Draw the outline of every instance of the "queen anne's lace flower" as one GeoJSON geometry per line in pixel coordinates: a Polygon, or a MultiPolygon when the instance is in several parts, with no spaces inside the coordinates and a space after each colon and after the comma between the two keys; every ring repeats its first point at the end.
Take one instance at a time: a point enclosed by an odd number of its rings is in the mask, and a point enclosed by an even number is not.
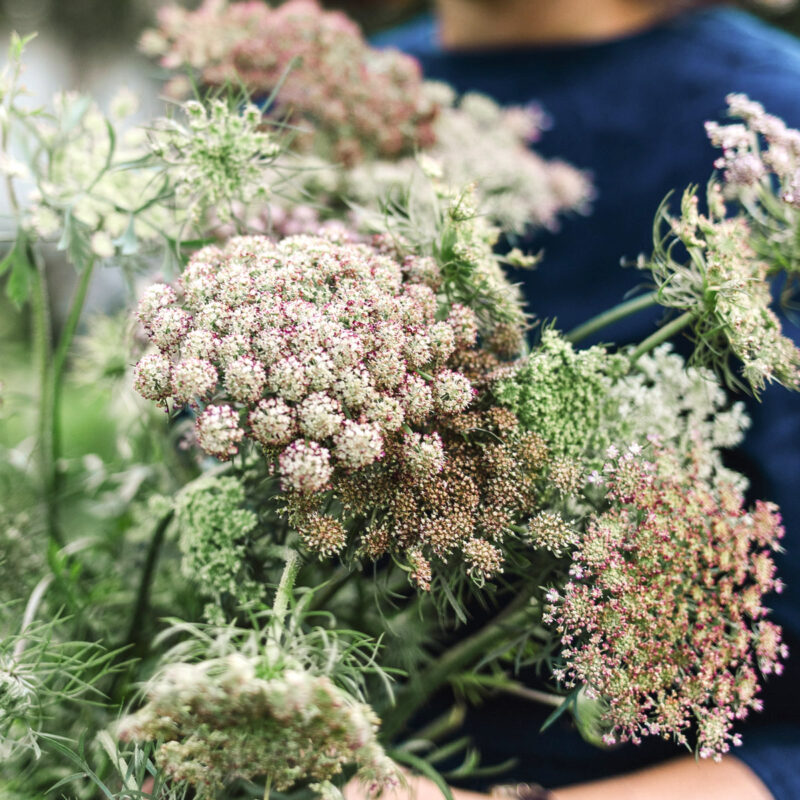
{"type": "MultiPolygon", "coordinates": [[[[533,477],[527,475],[526,436],[513,440],[514,423],[501,425],[498,409],[490,409],[485,419],[476,407],[476,384],[500,364],[496,356],[478,348],[476,316],[466,308],[451,305],[428,286],[432,269],[426,262],[417,270],[413,256],[400,263],[386,252],[336,236],[296,236],[276,242],[265,237],[232,238],[224,248],[208,247],[193,255],[180,281],[180,293],[162,285],[145,292],[140,317],[161,352],[147,356],[137,367],[139,386],[148,398],[197,406],[196,439],[203,451],[223,460],[235,455],[246,438],[260,445],[280,476],[290,520],[310,548],[326,556],[344,545],[342,520],[329,519],[324,511],[335,496],[345,509],[346,519],[368,516],[377,524],[361,543],[375,558],[387,550],[418,553],[418,558],[465,556],[470,572],[482,578],[500,562],[500,551],[480,544],[484,537],[498,543],[534,502],[533,477]],[[493,441],[493,449],[464,441],[465,434],[475,429],[493,441]],[[509,439],[503,457],[497,457],[500,432],[509,439]],[[166,333],[161,320],[176,320],[166,333]]],[[[425,569],[412,570],[426,586],[425,569]]]]}
{"type": "MultiPolygon", "coordinates": [[[[291,0],[274,9],[264,3],[245,2],[228,4],[207,0],[194,13],[172,5],[159,11],[159,29],[146,32],[141,45],[149,54],[162,56],[162,65],[173,69],[188,66],[197,70],[206,86],[245,85],[254,96],[268,96],[280,85],[276,100],[277,112],[313,122],[315,142],[337,161],[352,164],[367,156],[397,156],[427,145],[434,139],[431,124],[437,108],[423,93],[420,67],[414,59],[396,51],[370,49],[357,26],[341,13],[324,11],[315,0],[291,0]]],[[[308,138],[300,127],[296,132],[301,138],[308,138]]]]}
{"type": "Polygon", "coordinates": [[[759,393],[768,382],[776,382],[792,390],[800,390],[800,349],[783,333],[780,320],[771,307],[772,295],[768,280],[769,264],[754,250],[751,240],[751,228],[745,217],[726,218],[724,207],[715,202],[713,185],[709,199],[709,216],[699,214],[697,197],[693,190],[684,193],[680,218],[667,217],[673,233],[658,247],[649,266],[658,284],[658,300],[662,305],[687,312],[692,318],[692,334],[696,341],[695,359],[714,367],[730,382],[734,378],[728,362],[731,355],[739,360],[743,376],[754,392],[759,393]],[[686,264],[675,262],[669,242],[680,242],[691,255],[686,264]]]}
{"type": "Polygon", "coordinates": [[[770,553],[776,549],[783,533],[776,507],[761,502],[748,514],[740,494],[727,485],[712,491],[691,468],[682,469],[673,453],[657,449],[655,464],[629,453],[613,452],[604,469],[611,509],[593,516],[573,555],[572,579],[563,589],[548,592],[548,619],[562,635],[566,685],[585,684],[590,694],[603,699],[607,740],[638,740],[652,734],[687,743],[690,728],[696,724],[700,756],[718,758],[740,739],[732,730],[734,721],[759,708],[757,668],[763,675],[781,671],[781,661],[787,654],[777,626],[765,620],[764,594],[781,589],[770,553]]]}
{"type": "Polygon", "coordinates": [[[258,677],[264,671],[258,659],[236,654],[202,662],[171,664],[150,681],[146,691],[147,703],[141,710],[120,722],[119,737],[132,742],[157,741],[156,762],[168,779],[191,786],[200,798],[213,798],[235,779],[250,780],[268,775],[276,791],[285,792],[301,781],[329,782],[351,764],[358,768],[357,776],[375,788],[399,784],[398,771],[377,742],[378,719],[373,710],[336,686],[329,678],[297,669],[272,670],[269,678],[258,677]]]}

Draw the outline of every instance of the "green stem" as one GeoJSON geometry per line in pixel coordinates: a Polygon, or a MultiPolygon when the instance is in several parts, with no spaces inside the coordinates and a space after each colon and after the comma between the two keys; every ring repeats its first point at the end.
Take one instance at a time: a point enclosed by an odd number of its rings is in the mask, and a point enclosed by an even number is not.
{"type": "Polygon", "coordinates": [[[300,566],[300,561],[299,556],[296,551],[290,550],[287,554],[285,566],[277,589],[275,599],[273,605],[273,615],[274,623],[277,628],[281,626],[285,618],[293,592],[295,582],[300,566]]]}
{"type": "Polygon", "coordinates": [[[592,318],[569,332],[565,338],[572,343],[577,343],[608,326],[628,316],[653,306],[657,304],[657,292],[652,292],[622,303],[592,318]]]}
{"type": "Polygon", "coordinates": [[[40,479],[43,502],[45,509],[48,534],[51,540],[59,546],[63,546],[63,538],[58,525],[58,507],[54,482],[55,464],[53,449],[51,371],[52,332],[50,318],[49,299],[45,266],[40,259],[33,254],[31,261],[33,268],[33,290],[31,298],[33,333],[33,344],[38,368],[39,394],[37,435],[38,433],[40,479]]]}
{"type": "Polygon", "coordinates": [[[143,639],[144,627],[144,620],[149,610],[151,589],[159,558],[168,527],[174,517],[174,511],[170,509],[158,522],[152,536],[139,584],[136,600],[130,622],[126,639],[126,645],[133,645],[138,648],[143,639]]]}
{"type": "Polygon", "coordinates": [[[433,663],[410,683],[398,692],[394,706],[383,715],[382,732],[387,741],[393,738],[424,703],[452,676],[475,663],[489,651],[502,642],[510,630],[514,632],[531,622],[530,594],[525,593],[517,598],[494,619],[474,634],[460,642],[437,658],[433,663]]]}
{"type": "Polygon", "coordinates": [[[82,313],[95,264],[94,258],[84,266],[80,275],[70,307],[69,312],[62,331],[53,357],[51,370],[52,374],[51,382],[52,390],[51,408],[52,420],[52,442],[53,466],[55,470],[53,478],[53,485],[57,490],[59,482],[58,462],[62,455],[61,418],[61,406],[64,370],[69,350],[75,335],[82,313]]]}
{"type": "MultiPolygon", "coordinates": [[[[137,660],[144,656],[148,630],[145,620],[150,608],[151,587],[156,571],[158,561],[168,527],[174,517],[174,511],[170,510],[158,521],[150,542],[138,588],[137,595],[124,644],[119,651],[126,659],[132,656],[137,660]]],[[[127,681],[136,662],[130,659],[125,666],[116,673],[109,689],[109,697],[116,701],[120,701],[127,681]]]]}
{"type": "Polygon", "coordinates": [[[560,707],[564,701],[564,696],[529,688],[517,683],[502,685],[501,691],[534,702],[554,707],[560,707]]]}
{"type": "Polygon", "coordinates": [[[269,800],[270,796],[271,788],[271,777],[268,776],[265,787],[263,796],[263,800],[269,800]]]}
{"type": "Polygon", "coordinates": [[[659,345],[667,340],[687,326],[694,320],[694,313],[687,311],[666,325],[662,327],[642,342],[636,348],[631,354],[630,358],[632,364],[659,345]]]}

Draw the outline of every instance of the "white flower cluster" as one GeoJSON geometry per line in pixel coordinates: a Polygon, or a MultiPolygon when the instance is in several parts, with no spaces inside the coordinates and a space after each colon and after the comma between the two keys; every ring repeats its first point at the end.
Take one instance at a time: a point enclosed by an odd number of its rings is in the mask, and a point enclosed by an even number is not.
{"type": "Polygon", "coordinates": [[[746,487],[746,477],[723,467],[720,450],[736,447],[742,440],[750,421],[741,402],[729,405],[726,394],[716,381],[711,371],[687,366],[682,357],[672,351],[671,345],[666,344],[637,360],[635,369],[609,386],[604,400],[602,425],[610,441],[618,443],[635,442],[643,444],[654,439],[680,453],[692,453],[699,474],[703,480],[723,481],[742,492],[746,487]]]}
{"type": "Polygon", "coordinates": [[[231,219],[234,204],[247,205],[257,201],[265,201],[269,194],[268,167],[272,165],[281,149],[272,135],[264,129],[261,111],[255,105],[247,105],[242,111],[234,110],[224,101],[216,99],[207,107],[196,101],[184,103],[187,120],[185,124],[175,119],[161,119],[151,135],[150,149],[164,164],[182,202],[187,203],[194,218],[200,220],[211,208],[223,224],[231,219]]]}
{"type": "Polygon", "coordinates": [[[783,333],[781,320],[772,308],[772,294],[769,279],[770,265],[753,247],[751,226],[746,216],[727,217],[725,207],[719,196],[719,187],[711,183],[708,195],[708,216],[699,213],[697,192],[691,188],[683,194],[680,218],[664,215],[672,231],[660,241],[648,266],[657,284],[658,303],[685,312],[684,317],[691,322],[696,345],[694,358],[704,364],[711,365],[730,383],[737,383],[729,363],[732,358],[740,362],[744,379],[755,394],[762,391],[768,382],[776,382],[791,390],[800,390],[800,348],[783,333]],[[675,243],[679,243],[690,255],[683,264],[675,260],[674,254],[682,252],[675,243]]]}
{"type": "Polygon", "coordinates": [[[157,741],[156,761],[169,779],[193,786],[198,798],[212,798],[233,780],[269,776],[276,791],[285,791],[302,782],[316,781],[319,794],[341,796],[330,781],[351,763],[358,768],[357,775],[372,791],[399,784],[399,772],[378,743],[376,737],[379,721],[372,709],[338,688],[330,679],[298,669],[274,670],[265,678],[261,659],[234,654],[198,663],[175,663],[168,666],[146,686],[147,705],[120,723],[119,738],[135,741],[157,741]]]}

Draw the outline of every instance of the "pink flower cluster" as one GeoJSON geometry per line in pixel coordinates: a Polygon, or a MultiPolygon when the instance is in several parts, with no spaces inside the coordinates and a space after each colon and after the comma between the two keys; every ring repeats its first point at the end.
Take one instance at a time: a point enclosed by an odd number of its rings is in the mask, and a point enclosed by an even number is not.
{"type": "Polygon", "coordinates": [[[159,11],[159,29],[146,32],[141,44],[145,51],[162,57],[162,64],[171,69],[190,66],[200,71],[201,81],[208,86],[243,85],[255,96],[268,96],[280,86],[276,102],[277,113],[311,121],[314,127],[313,142],[316,149],[324,141],[329,152],[319,154],[344,164],[354,164],[368,156],[396,157],[430,145],[435,140],[432,125],[437,107],[425,98],[419,66],[415,59],[395,51],[379,51],[368,47],[357,25],[340,12],[324,12],[316,0],[290,0],[274,9],[262,2],[223,3],[218,0],[207,0],[194,13],[169,5],[159,11]]]}
{"type": "MultiPolygon", "coordinates": [[[[209,246],[194,255],[180,281],[181,303],[173,287],[156,283],[146,291],[139,305],[139,318],[158,352],[146,355],[136,366],[136,388],[147,399],[204,407],[197,420],[197,438],[204,451],[223,460],[235,454],[245,435],[278,453],[285,488],[302,493],[320,492],[327,486],[335,469],[358,470],[382,458],[385,438],[397,435],[404,423],[423,424],[435,413],[455,414],[468,407],[476,393],[466,376],[445,366],[457,348],[475,343],[464,338],[466,309],[454,306],[451,319],[437,321],[438,301],[431,286],[411,280],[416,275],[436,275],[435,267],[406,262],[404,266],[368,246],[320,237],[298,236],[275,242],[265,237],[232,238],[224,250],[209,246]]],[[[414,454],[413,464],[437,466],[422,439],[414,454]]]]}
{"type": "Polygon", "coordinates": [[[706,122],[706,130],[712,144],[722,150],[722,155],[715,163],[715,167],[722,170],[725,182],[732,190],[755,186],[772,176],[777,178],[784,201],[800,208],[800,131],[790,128],[779,118],[766,112],[762,105],[741,94],[732,94],[727,97],[730,115],[744,121],[723,125],[713,122],[706,122]]]}
{"type": "Polygon", "coordinates": [[[611,509],[594,517],[573,556],[572,578],[561,591],[550,589],[547,620],[562,634],[564,669],[558,672],[568,685],[585,684],[589,693],[604,702],[608,742],[640,739],[653,734],[687,743],[689,730],[696,725],[699,755],[717,759],[741,740],[732,730],[735,721],[746,717],[750,709],[759,709],[759,674],[779,673],[787,652],[778,627],[767,619],[763,595],[781,589],[771,555],[784,532],[775,506],[759,502],[751,512],[744,509],[742,497],[726,485],[714,490],[702,483],[694,468],[682,472],[671,454],[656,447],[655,465],[629,452],[621,456],[613,452],[604,469],[611,509]]]}

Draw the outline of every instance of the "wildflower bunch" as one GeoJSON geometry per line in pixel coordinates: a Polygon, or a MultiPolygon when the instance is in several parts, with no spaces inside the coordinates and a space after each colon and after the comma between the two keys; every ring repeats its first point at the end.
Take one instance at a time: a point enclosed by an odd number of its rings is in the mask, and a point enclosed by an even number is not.
{"type": "Polygon", "coordinates": [[[274,111],[297,122],[309,122],[314,131],[300,135],[304,145],[331,161],[352,165],[366,158],[384,157],[393,158],[430,145],[435,135],[431,126],[437,107],[423,93],[420,68],[414,59],[396,51],[378,51],[367,46],[357,25],[340,12],[324,12],[316,0],[291,0],[274,9],[263,3],[228,3],[217,0],[207,0],[194,13],[170,5],[159,11],[159,29],[145,33],[141,46],[151,55],[161,55],[163,65],[171,69],[187,66],[199,71],[200,82],[210,87],[243,86],[254,96],[270,96],[277,88],[274,111]]]}
{"type": "Polygon", "coordinates": [[[500,541],[511,514],[529,502],[523,465],[538,455],[516,456],[530,446],[526,437],[494,447],[464,443],[464,434],[485,428],[483,438],[495,439],[514,424],[474,406],[482,380],[501,364],[491,347],[507,343],[490,336],[487,347],[478,348],[479,323],[473,310],[436,295],[446,281],[433,259],[411,256],[400,262],[374,247],[333,238],[298,236],[276,242],[264,237],[234,237],[224,249],[209,246],[197,252],[181,277],[178,292],[163,283],[149,287],[139,304],[139,317],[156,349],[142,358],[136,366],[136,388],[147,399],[197,407],[196,434],[200,448],[223,461],[238,453],[245,439],[259,444],[279,473],[291,520],[307,546],[325,556],[342,551],[350,538],[343,521],[324,512],[333,497],[341,503],[347,516],[370,520],[361,545],[375,559],[388,550],[405,552],[421,577],[432,554],[441,559],[461,551],[471,568],[487,575],[496,571],[502,558],[493,544],[477,545],[476,538],[500,541]]]}
{"type": "Polygon", "coordinates": [[[756,252],[751,243],[751,228],[743,216],[727,218],[716,187],[712,182],[709,191],[707,216],[699,212],[697,193],[692,189],[687,190],[682,198],[680,218],[674,218],[663,210],[662,217],[669,226],[669,232],[658,240],[651,262],[647,265],[656,280],[658,303],[682,311],[681,324],[690,324],[696,346],[694,357],[699,363],[711,365],[730,383],[738,382],[731,368],[731,358],[740,362],[742,375],[754,394],[760,392],[768,382],[776,382],[792,390],[800,389],[800,349],[783,333],[780,320],[770,306],[772,298],[768,277],[769,266],[756,252]],[[677,261],[676,253],[688,253],[688,261],[677,261]]]}
{"type": "Polygon", "coordinates": [[[564,667],[556,673],[570,686],[584,683],[589,694],[603,703],[607,742],[639,740],[653,734],[687,744],[692,727],[696,726],[699,755],[717,759],[741,738],[731,730],[736,721],[759,709],[759,676],[780,672],[787,653],[778,626],[765,619],[764,594],[782,589],[771,555],[784,532],[775,506],[760,502],[747,512],[741,495],[727,484],[713,488],[702,481],[695,467],[683,467],[676,454],[655,446],[650,462],[634,448],[624,453],[611,449],[603,472],[610,509],[592,516],[572,556],[571,579],[562,587],[549,590],[547,620],[562,636],[564,667]]]}

